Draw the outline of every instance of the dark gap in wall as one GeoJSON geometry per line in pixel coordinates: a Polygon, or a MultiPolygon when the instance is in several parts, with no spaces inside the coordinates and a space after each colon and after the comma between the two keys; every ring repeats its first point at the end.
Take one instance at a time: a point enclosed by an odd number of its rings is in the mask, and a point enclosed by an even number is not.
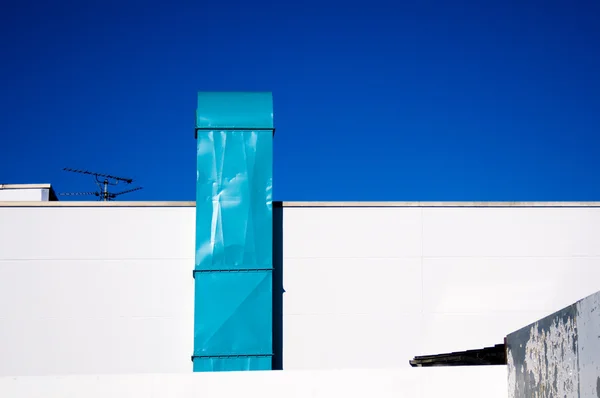
{"type": "Polygon", "coordinates": [[[283,243],[282,239],[283,233],[283,210],[281,202],[273,202],[273,288],[272,292],[273,318],[272,323],[273,331],[272,335],[273,339],[273,347],[272,370],[283,370],[283,296],[284,292],[283,283],[283,243]]]}

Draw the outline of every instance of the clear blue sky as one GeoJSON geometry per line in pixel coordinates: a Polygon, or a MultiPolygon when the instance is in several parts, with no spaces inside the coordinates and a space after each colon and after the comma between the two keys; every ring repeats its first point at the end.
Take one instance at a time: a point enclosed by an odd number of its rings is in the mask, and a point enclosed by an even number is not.
{"type": "Polygon", "coordinates": [[[4,0],[0,11],[1,75],[0,104],[0,183],[52,183],[58,191],[91,190],[92,180],[60,171],[64,166],[82,168],[136,178],[145,190],[123,197],[132,200],[194,200],[195,178],[194,112],[197,91],[273,91],[275,112],[274,199],[279,200],[600,200],[600,1],[375,1],[176,1],[52,1],[4,0]]]}

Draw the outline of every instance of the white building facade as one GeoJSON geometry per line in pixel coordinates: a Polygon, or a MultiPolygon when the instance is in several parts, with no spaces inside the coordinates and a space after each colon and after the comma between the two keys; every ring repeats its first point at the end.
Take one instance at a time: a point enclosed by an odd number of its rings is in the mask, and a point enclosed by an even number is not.
{"type": "MultiPolygon", "coordinates": [[[[274,211],[282,211],[282,257],[283,293],[280,353],[284,370],[379,369],[406,369],[414,356],[472,349],[501,343],[506,335],[600,289],[600,203],[285,203],[274,211]]],[[[42,376],[88,374],[191,373],[194,325],[194,248],[195,208],[193,202],[1,202],[0,213],[0,376],[42,376]]]]}

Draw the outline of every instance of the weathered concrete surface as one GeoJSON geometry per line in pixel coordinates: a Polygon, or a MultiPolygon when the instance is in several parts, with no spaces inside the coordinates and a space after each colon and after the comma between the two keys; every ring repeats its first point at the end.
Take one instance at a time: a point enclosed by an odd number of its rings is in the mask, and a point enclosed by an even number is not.
{"type": "Polygon", "coordinates": [[[600,291],[579,301],[578,302],[509,335],[507,339],[508,384],[510,398],[600,398],[600,291]]]}
{"type": "Polygon", "coordinates": [[[600,292],[579,302],[577,321],[578,333],[579,375],[580,397],[585,397],[600,398],[600,292]]]}

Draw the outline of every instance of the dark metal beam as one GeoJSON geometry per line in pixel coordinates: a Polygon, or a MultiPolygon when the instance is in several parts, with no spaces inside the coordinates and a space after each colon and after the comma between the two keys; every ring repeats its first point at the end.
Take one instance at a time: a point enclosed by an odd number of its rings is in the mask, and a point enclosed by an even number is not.
{"type": "Polygon", "coordinates": [[[408,362],[413,367],[453,366],[472,366],[495,365],[506,365],[506,355],[505,344],[499,344],[492,347],[488,347],[480,349],[432,355],[418,356],[408,362]]]}

